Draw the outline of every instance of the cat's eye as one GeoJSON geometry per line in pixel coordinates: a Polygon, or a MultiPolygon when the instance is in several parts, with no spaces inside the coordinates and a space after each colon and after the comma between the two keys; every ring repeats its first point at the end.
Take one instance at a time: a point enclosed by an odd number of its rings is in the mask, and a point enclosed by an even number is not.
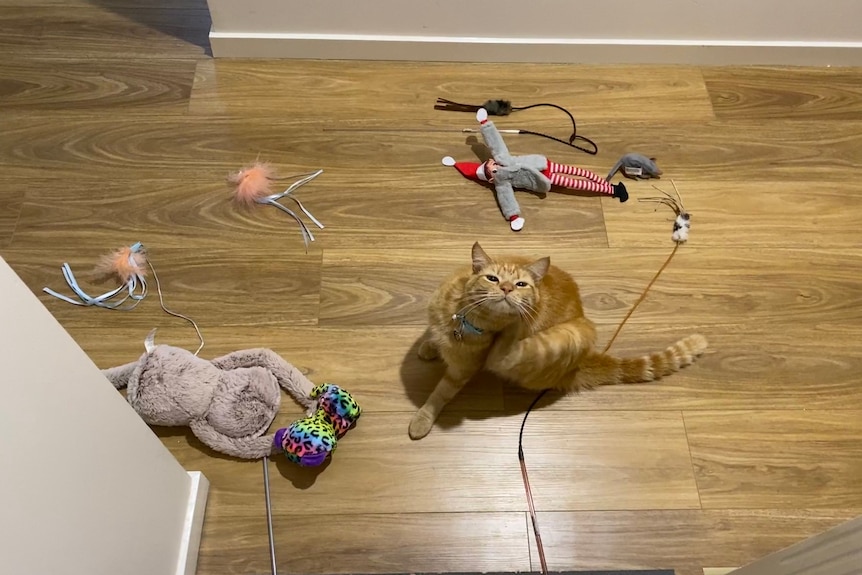
{"type": "Polygon", "coordinates": [[[516,286],[521,288],[526,287],[528,286],[527,282],[522,281],[518,281],[516,284],[516,286]]]}
{"type": "Polygon", "coordinates": [[[496,276],[492,275],[486,275],[486,279],[491,282],[493,283],[497,283],[499,280],[496,276]]]}

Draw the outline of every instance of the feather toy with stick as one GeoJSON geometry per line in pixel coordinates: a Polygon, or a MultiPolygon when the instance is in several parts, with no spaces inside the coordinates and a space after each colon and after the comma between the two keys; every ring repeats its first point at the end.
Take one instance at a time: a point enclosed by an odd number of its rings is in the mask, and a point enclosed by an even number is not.
{"type": "Polygon", "coordinates": [[[301,211],[320,229],[325,228],[303,205],[293,194],[296,189],[323,173],[322,169],[312,173],[303,175],[300,179],[289,186],[283,193],[272,193],[272,185],[278,179],[273,168],[268,163],[257,162],[232,174],[227,179],[234,186],[233,193],[233,200],[237,205],[248,207],[258,204],[271,205],[283,211],[289,215],[299,224],[305,245],[307,250],[309,243],[315,241],[314,236],[306,225],[295,212],[279,203],[281,199],[288,197],[295,202],[301,211]]]}
{"type": "Polygon", "coordinates": [[[96,307],[113,310],[129,311],[135,308],[147,295],[146,267],[150,271],[155,279],[161,307],[167,314],[184,319],[192,324],[200,340],[200,345],[195,353],[196,356],[204,346],[204,340],[197,325],[191,318],[169,310],[165,305],[158,275],[147,255],[147,251],[141,242],[122,247],[102,256],[94,271],[101,277],[114,277],[122,284],[116,288],[98,296],[90,296],[81,288],[68,263],[64,263],[62,267],[63,275],[72,291],[78,296],[79,302],[47,287],[42,288],[44,292],[57,298],[77,306],[96,307]],[[120,301],[112,301],[115,297],[126,292],[120,301]],[[134,302],[124,307],[124,302],[130,299],[134,302]]]}
{"type": "Polygon", "coordinates": [[[640,198],[639,201],[652,202],[664,205],[670,207],[676,215],[673,226],[672,240],[678,243],[683,243],[687,241],[690,228],[691,215],[685,209],[679,193],[674,181],[670,180],[676,194],[676,198],[654,185],[652,187],[661,192],[663,196],[640,198]]]}

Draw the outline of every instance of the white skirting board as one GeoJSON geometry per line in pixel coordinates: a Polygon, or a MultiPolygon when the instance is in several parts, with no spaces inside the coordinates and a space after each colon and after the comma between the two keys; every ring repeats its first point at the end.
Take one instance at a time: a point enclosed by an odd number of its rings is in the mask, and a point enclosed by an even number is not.
{"type": "Polygon", "coordinates": [[[430,61],[443,62],[513,62],[603,64],[760,65],[814,66],[862,66],[862,42],[752,41],[642,40],[523,38],[493,38],[374,35],[223,32],[212,30],[210,36],[213,57],[221,58],[430,61]]]}
{"type": "Polygon", "coordinates": [[[188,500],[176,575],[195,575],[196,571],[206,506],[208,498],[209,482],[201,472],[193,471],[188,473],[191,479],[191,487],[188,500]]]}

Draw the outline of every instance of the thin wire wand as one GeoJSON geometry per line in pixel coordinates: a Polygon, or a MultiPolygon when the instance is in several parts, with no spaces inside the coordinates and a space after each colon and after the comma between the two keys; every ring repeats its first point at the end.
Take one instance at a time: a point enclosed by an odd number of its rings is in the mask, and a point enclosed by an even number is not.
{"type": "Polygon", "coordinates": [[[196,357],[204,346],[204,339],[196,322],[190,318],[184,315],[171,311],[165,306],[159,278],[153,265],[148,258],[147,263],[155,278],[161,307],[166,313],[185,320],[192,324],[200,340],[200,344],[198,348],[194,353],[196,357]]]}
{"type": "Polygon", "coordinates": [[[523,447],[523,435],[526,422],[530,413],[540,400],[548,391],[548,388],[539,393],[528,408],[522,421],[519,433],[518,446],[518,457],[524,483],[528,507],[531,518],[536,541],[543,575],[548,575],[548,570],[542,541],[538,525],[538,521],[527,472],[523,447]]]}
{"type": "Polygon", "coordinates": [[[544,575],[548,575],[548,570],[546,561],[536,513],[524,459],[520,456],[520,465],[527,495],[528,507],[532,522],[538,550],[542,573],[544,575]]]}
{"type": "MultiPolygon", "coordinates": [[[[499,129],[497,130],[499,133],[510,134],[521,134],[525,131],[518,129],[499,129]]],[[[469,128],[465,128],[460,131],[463,133],[479,133],[481,130],[469,128]]]]}
{"type": "Polygon", "coordinates": [[[277,575],[277,571],[274,541],[272,518],[268,464],[268,457],[263,457],[263,468],[265,495],[267,522],[269,542],[271,565],[271,571],[272,575],[277,575]]]}

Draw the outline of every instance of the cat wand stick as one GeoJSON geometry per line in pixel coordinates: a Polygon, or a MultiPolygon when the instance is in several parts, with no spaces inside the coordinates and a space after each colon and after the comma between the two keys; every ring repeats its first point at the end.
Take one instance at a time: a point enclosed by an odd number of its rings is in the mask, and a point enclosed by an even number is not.
{"type": "Polygon", "coordinates": [[[523,448],[523,433],[527,418],[530,412],[548,390],[543,390],[534,400],[528,409],[522,421],[519,434],[518,457],[526,492],[528,507],[536,540],[542,572],[543,575],[548,575],[548,570],[536,512],[526,466],[523,448]]]}
{"type": "Polygon", "coordinates": [[[270,491],[269,473],[268,466],[269,458],[265,456],[263,459],[263,469],[266,509],[267,523],[269,543],[271,570],[271,575],[277,575],[277,571],[275,551],[274,540],[270,491]]]}

